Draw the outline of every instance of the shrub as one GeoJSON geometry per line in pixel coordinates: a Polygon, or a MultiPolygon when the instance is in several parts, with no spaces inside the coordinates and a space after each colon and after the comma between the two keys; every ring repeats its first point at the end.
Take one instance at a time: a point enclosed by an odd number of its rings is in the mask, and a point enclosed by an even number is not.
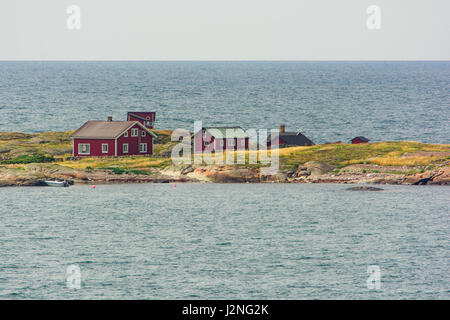
{"type": "Polygon", "coordinates": [[[55,160],[53,156],[37,155],[23,155],[7,160],[1,161],[2,164],[20,164],[35,163],[54,162],[55,160]]]}
{"type": "Polygon", "coordinates": [[[127,173],[132,174],[145,175],[149,175],[150,173],[148,171],[135,169],[131,169],[127,171],[127,173]]]}
{"type": "Polygon", "coordinates": [[[116,167],[112,169],[112,172],[115,174],[121,174],[125,172],[126,171],[117,167],[116,167]]]}

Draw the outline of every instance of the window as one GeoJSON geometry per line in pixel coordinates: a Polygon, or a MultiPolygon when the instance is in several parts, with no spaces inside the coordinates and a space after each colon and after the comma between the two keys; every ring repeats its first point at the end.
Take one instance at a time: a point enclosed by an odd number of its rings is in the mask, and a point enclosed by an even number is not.
{"type": "Polygon", "coordinates": [[[127,130],[124,134],[124,137],[128,137],[128,132],[127,130]]]}
{"type": "Polygon", "coordinates": [[[139,146],[139,151],[142,153],[146,153],[147,151],[147,143],[140,143],[139,146]]]}
{"type": "Polygon", "coordinates": [[[146,133],[143,129],[142,131],[142,135],[141,133],[142,137],[144,137],[146,136],[146,133]]]}
{"type": "Polygon", "coordinates": [[[222,140],[220,140],[220,146],[223,147],[224,145],[224,141],[222,140]]]}
{"type": "Polygon", "coordinates": [[[150,121],[145,121],[145,125],[148,127],[151,127],[152,126],[152,122],[150,121]]]}
{"type": "Polygon", "coordinates": [[[241,139],[240,142],[240,146],[245,146],[245,140],[241,139]]]}
{"type": "Polygon", "coordinates": [[[102,144],[102,153],[108,153],[108,144],[102,144]]]}
{"type": "Polygon", "coordinates": [[[228,142],[228,146],[233,147],[235,146],[235,142],[234,139],[229,139],[228,142]]]}
{"type": "Polygon", "coordinates": [[[138,135],[138,129],[137,128],[133,128],[132,130],[131,128],[131,136],[133,137],[137,137],[138,135]]]}
{"type": "Polygon", "coordinates": [[[207,133],[205,129],[203,132],[203,139],[206,139],[207,137],[207,133]]]}
{"type": "Polygon", "coordinates": [[[78,144],[78,154],[80,154],[89,155],[90,153],[90,144],[78,144]]]}
{"type": "Polygon", "coordinates": [[[123,153],[128,153],[128,144],[126,143],[124,144],[123,145],[123,153]]]}
{"type": "Polygon", "coordinates": [[[209,141],[205,141],[204,144],[205,146],[209,146],[210,144],[210,142],[209,141]]]}

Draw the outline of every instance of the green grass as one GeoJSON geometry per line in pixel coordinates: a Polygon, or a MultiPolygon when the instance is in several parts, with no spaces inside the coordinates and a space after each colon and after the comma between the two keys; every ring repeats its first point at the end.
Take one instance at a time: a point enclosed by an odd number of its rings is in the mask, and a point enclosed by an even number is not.
{"type": "Polygon", "coordinates": [[[26,155],[22,155],[11,159],[1,161],[0,163],[3,164],[21,164],[36,163],[40,163],[51,162],[55,161],[54,157],[52,156],[49,157],[44,155],[29,155],[31,156],[26,155]]]}
{"type": "MultiPolygon", "coordinates": [[[[143,174],[173,165],[170,156],[172,148],[178,142],[170,142],[171,130],[153,130],[159,137],[158,142],[154,146],[154,156],[150,157],[135,156],[119,157],[93,157],[67,161],[67,158],[71,157],[72,145],[70,136],[74,131],[56,132],[47,132],[31,134],[16,132],[0,132],[0,164],[6,165],[53,161],[57,159],[66,161],[58,162],[60,165],[89,172],[100,169],[112,170],[113,167],[119,168],[115,172],[127,172],[139,174],[143,174]]],[[[450,145],[434,144],[427,144],[416,142],[402,141],[398,142],[381,142],[355,145],[347,144],[333,144],[285,148],[279,149],[280,168],[288,170],[295,170],[298,166],[310,161],[322,162],[336,166],[335,173],[339,173],[341,169],[353,164],[373,164],[381,166],[405,166],[411,169],[424,168],[429,170],[439,164],[449,161],[450,145]],[[422,152],[434,152],[434,154],[426,154],[422,152]]],[[[266,165],[260,163],[254,164],[249,164],[249,155],[255,155],[260,158],[261,153],[257,151],[238,151],[241,156],[244,152],[245,164],[237,164],[250,168],[259,168],[266,165]]],[[[376,173],[373,169],[363,168],[368,172],[376,173]]]]}

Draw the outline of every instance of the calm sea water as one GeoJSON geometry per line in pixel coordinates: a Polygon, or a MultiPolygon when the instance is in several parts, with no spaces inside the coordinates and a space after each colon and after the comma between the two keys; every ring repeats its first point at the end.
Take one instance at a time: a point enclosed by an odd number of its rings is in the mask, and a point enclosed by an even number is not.
{"type": "Polygon", "coordinates": [[[89,119],[106,119],[110,114],[115,119],[125,119],[126,112],[132,110],[149,110],[157,112],[157,128],[181,128],[193,130],[193,120],[203,120],[204,125],[239,125],[245,128],[278,128],[281,123],[285,123],[288,130],[300,130],[316,143],[336,141],[347,141],[357,135],[364,135],[373,141],[410,140],[439,143],[450,143],[450,62],[441,62],[0,62],[0,131],[27,131],[31,132],[76,129],[89,119]]]}
{"type": "Polygon", "coordinates": [[[231,184],[143,184],[129,185],[76,186],[68,188],[0,188],[0,298],[61,299],[119,298],[124,299],[206,299],[239,298],[299,299],[308,298],[331,299],[343,298],[358,299],[450,299],[450,243],[449,210],[450,188],[437,186],[385,186],[382,192],[351,192],[343,185],[231,184]],[[82,287],[78,290],[66,288],[66,268],[73,263],[81,268],[82,287]],[[381,291],[369,290],[366,285],[368,265],[378,265],[381,272],[381,291]]]}

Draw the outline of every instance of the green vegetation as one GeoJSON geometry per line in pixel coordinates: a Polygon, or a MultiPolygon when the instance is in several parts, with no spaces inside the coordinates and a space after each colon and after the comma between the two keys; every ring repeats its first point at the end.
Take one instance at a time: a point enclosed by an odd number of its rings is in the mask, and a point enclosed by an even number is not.
{"type": "Polygon", "coordinates": [[[23,155],[10,159],[1,161],[0,163],[3,164],[19,164],[36,163],[40,163],[51,162],[55,161],[54,157],[52,156],[38,155],[23,155]]]}
{"type": "Polygon", "coordinates": [[[319,145],[308,147],[296,147],[281,149],[279,152],[281,161],[291,164],[302,164],[311,161],[317,161],[335,165],[339,168],[352,164],[374,164],[382,166],[402,166],[433,165],[450,159],[450,145],[432,144],[427,144],[416,142],[382,142],[366,144],[358,144],[354,145],[348,144],[335,144],[319,145]]]}
{"type": "MultiPolygon", "coordinates": [[[[58,132],[47,132],[31,134],[16,132],[0,132],[0,166],[6,166],[20,168],[23,164],[58,161],[59,165],[88,172],[99,170],[106,170],[114,174],[151,174],[173,164],[170,158],[172,147],[178,143],[170,141],[172,130],[152,130],[158,135],[158,139],[154,146],[154,153],[153,157],[139,156],[109,157],[96,157],[77,159],[72,159],[72,142],[70,136],[74,131],[58,132]]],[[[332,173],[345,173],[345,167],[356,164],[375,165],[389,167],[382,170],[377,170],[370,168],[361,168],[363,173],[377,173],[382,172],[403,174],[417,172],[424,172],[450,160],[450,145],[406,142],[383,142],[353,145],[340,143],[302,147],[294,147],[279,149],[280,165],[281,170],[295,170],[298,166],[310,161],[317,161],[333,165],[337,168],[332,173]],[[407,167],[398,170],[390,167],[407,167]]],[[[244,157],[246,164],[238,164],[239,167],[258,168],[266,165],[260,164],[248,164],[250,156],[260,159],[263,153],[256,151],[239,151],[234,153],[235,156],[239,155],[244,157]]]]}
{"type": "Polygon", "coordinates": [[[106,169],[110,169],[112,173],[117,174],[124,174],[122,173],[128,174],[147,175],[151,174],[149,171],[136,169],[126,169],[128,168],[123,169],[118,167],[114,167],[112,168],[108,168],[106,169]]]}

